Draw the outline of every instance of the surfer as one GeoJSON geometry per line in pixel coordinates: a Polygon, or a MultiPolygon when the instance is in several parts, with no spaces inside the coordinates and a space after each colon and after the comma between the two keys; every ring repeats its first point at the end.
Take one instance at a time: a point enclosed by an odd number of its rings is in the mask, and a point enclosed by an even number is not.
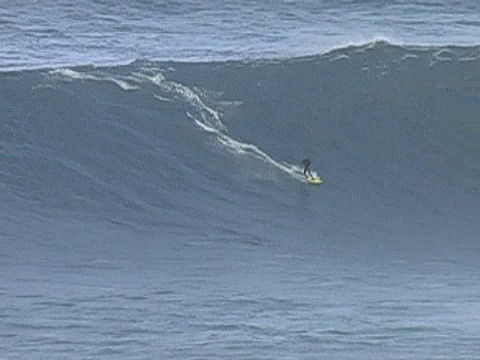
{"type": "Polygon", "coordinates": [[[309,158],[305,158],[302,160],[302,164],[304,167],[303,173],[306,178],[308,179],[308,177],[313,178],[313,176],[311,172],[310,165],[311,167],[311,161],[309,158]]]}

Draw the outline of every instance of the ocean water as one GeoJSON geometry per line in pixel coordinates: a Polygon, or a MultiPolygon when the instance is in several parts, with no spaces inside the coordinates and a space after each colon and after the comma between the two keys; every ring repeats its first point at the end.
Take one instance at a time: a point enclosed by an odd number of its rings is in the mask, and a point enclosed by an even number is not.
{"type": "Polygon", "coordinates": [[[0,359],[479,359],[480,349],[480,35],[480,4],[476,1],[210,1],[154,1],[119,2],[82,0],[74,3],[57,1],[1,2],[0,14],[0,359]],[[324,183],[318,186],[306,184],[301,174],[301,160],[307,155],[324,183]]]}

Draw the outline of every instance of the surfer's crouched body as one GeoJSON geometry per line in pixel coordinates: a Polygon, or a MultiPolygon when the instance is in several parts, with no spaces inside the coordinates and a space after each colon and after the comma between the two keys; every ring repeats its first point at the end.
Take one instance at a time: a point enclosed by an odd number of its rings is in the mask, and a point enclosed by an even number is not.
{"type": "Polygon", "coordinates": [[[313,176],[311,172],[310,165],[311,167],[311,160],[307,158],[304,158],[302,161],[302,166],[303,164],[304,168],[303,172],[304,176],[308,178],[309,177],[313,178],[313,176]]]}

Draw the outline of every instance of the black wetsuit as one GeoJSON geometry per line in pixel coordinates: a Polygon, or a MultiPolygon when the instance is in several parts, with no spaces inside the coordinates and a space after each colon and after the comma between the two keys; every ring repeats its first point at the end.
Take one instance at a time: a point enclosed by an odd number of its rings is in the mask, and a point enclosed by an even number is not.
{"type": "Polygon", "coordinates": [[[307,174],[311,177],[313,177],[311,173],[310,167],[311,165],[311,160],[307,158],[306,158],[302,160],[302,164],[304,167],[303,173],[306,177],[307,175],[307,174]]]}

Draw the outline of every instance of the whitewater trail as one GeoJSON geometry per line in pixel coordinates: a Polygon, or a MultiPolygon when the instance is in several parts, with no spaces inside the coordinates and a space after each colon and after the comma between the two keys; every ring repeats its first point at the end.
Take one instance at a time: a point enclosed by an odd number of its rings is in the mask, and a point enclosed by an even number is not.
{"type": "MultiPolygon", "coordinates": [[[[199,94],[187,86],[167,79],[161,74],[157,74],[153,76],[148,76],[144,74],[137,74],[139,80],[142,79],[149,81],[173,97],[182,99],[193,111],[187,111],[186,115],[195,122],[197,126],[206,132],[215,136],[217,141],[224,146],[226,150],[236,155],[244,156],[250,156],[267,164],[274,167],[295,179],[303,181],[302,169],[298,166],[278,161],[274,159],[256,145],[243,142],[228,135],[228,131],[221,119],[220,113],[206,104],[199,94]],[[195,115],[191,112],[195,111],[195,115]]],[[[164,96],[154,95],[160,101],[166,101],[164,96]]],[[[315,172],[311,172],[316,176],[319,176],[315,172]]]]}

